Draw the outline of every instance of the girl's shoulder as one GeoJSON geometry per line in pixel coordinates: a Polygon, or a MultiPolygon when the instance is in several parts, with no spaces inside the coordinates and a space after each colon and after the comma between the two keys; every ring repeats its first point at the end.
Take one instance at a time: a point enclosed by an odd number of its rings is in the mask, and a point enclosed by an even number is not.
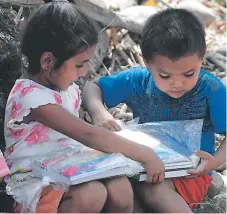
{"type": "Polygon", "coordinates": [[[55,104],[62,105],[62,101],[60,93],[56,92],[41,85],[31,80],[27,79],[20,79],[18,80],[17,80],[9,95],[6,106],[6,110],[5,114],[6,120],[15,122],[16,121],[22,121],[24,116],[25,117],[30,113],[31,109],[34,109],[44,105],[51,104],[55,104]]]}
{"type": "Polygon", "coordinates": [[[27,79],[18,79],[15,83],[10,93],[9,97],[16,97],[18,96],[22,98],[29,94],[36,92],[36,90],[40,91],[44,91],[48,92],[48,88],[45,87],[31,80],[27,79]]]}
{"type": "Polygon", "coordinates": [[[8,103],[13,101],[14,100],[20,100],[20,102],[30,101],[37,102],[45,100],[53,100],[53,99],[57,102],[55,103],[61,104],[61,96],[59,92],[52,90],[29,79],[18,79],[15,83],[9,95],[8,102],[8,103]]]}

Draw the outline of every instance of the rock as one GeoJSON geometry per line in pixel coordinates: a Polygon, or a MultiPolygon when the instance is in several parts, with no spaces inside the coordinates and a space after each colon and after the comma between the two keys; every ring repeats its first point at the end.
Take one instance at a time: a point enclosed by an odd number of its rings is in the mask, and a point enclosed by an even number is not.
{"type": "Polygon", "coordinates": [[[122,28],[127,29],[132,32],[140,34],[143,27],[148,17],[158,12],[160,9],[150,6],[133,6],[136,5],[133,1],[121,1],[122,0],[107,1],[101,0],[103,1],[83,0],[74,0],[74,2],[80,10],[84,12],[88,16],[93,19],[101,23],[105,26],[109,26],[122,28]],[[119,4],[120,1],[119,10],[115,10],[112,8],[119,4]],[[100,2],[104,2],[103,4],[100,2]]]}
{"type": "Polygon", "coordinates": [[[124,28],[127,29],[132,32],[139,34],[141,34],[143,27],[148,18],[158,12],[160,9],[156,7],[148,6],[133,6],[135,7],[130,7],[125,9],[121,11],[116,13],[117,16],[119,20],[119,22],[118,24],[124,28]]]}
{"type": "Polygon", "coordinates": [[[177,8],[180,8],[185,9],[191,12],[206,26],[212,23],[215,19],[215,15],[213,11],[198,1],[196,0],[182,0],[177,4],[177,8]]]}
{"type": "Polygon", "coordinates": [[[6,194],[5,185],[4,181],[3,183],[2,181],[0,184],[0,213],[11,213],[15,212],[13,210],[13,205],[14,201],[12,197],[6,194]]]}
{"type": "Polygon", "coordinates": [[[219,209],[221,209],[225,214],[226,212],[226,192],[221,194],[220,194],[214,197],[212,200],[217,207],[219,207],[219,209]]]}
{"type": "Polygon", "coordinates": [[[19,49],[19,34],[14,21],[10,13],[5,11],[0,7],[0,48],[0,104],[0,149],[4,151],[4,134],[3,129],[5,109],[5,105],[10,91],[15,81],[21,74],[21,55],[19,49]]]}
{"type": "Polygon", "coordinates": [[[91,5],[96,6],[103,9],[108,10],[121,10],[125,8],[131,7],[137,5],[137,1],[135,0],[123,0],[125,1],[119,0],[110,0],[112,1],[106,0],[74,0],[72,1],[76,4],[81,4],[83,1],[84,5],[91,5]]]}
{"type": "Polygon", "coordinates": [[[225,78],[221,78],[223,79],[221,80],[224,85],[227,86],[226,79],[226,77],[223,77],[225,78]]]}
{"type": "Polygon", "coordinates": [[[105,57],[106,57],[108,52],[109,38],[106,32],[107,31],[103,31],[99,33],[98,42],[98,43],[95,50],[94,56],[92,58],[91,62],[94,69],[97,70],[100,66],[101,65],[104,58],[105,57]]]}
{"type": "Polygon", "coordinates": [[[212,198],[221,192],[222,189],[224,185],[224,182],[220,174],[221,173],[218,173],[215,171],[214,170],[212,175],[213,181],[210,187],[209,188],[207,193],[208,197],[212,198]]]}

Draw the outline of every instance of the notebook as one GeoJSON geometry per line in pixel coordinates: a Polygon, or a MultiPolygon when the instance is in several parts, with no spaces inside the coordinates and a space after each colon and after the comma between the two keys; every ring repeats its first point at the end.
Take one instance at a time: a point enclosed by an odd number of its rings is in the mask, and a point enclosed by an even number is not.
{"type": "Polygon", "coordinates": [[[34,174],[39,177],[43,177],[48,176],[52,182],[59,183],[64,183],[68,185],[74,185],[86,182],[93,180],[97,180],[115,176],[119,176],[128,174],[132,174],[132,170],[130,161],[127,158],[120,154],[110,154],[102,152],[92,149],[86,149],[82,151],[75,150],[74,152],[72,148],[70,149],[64,149],[64,150],[46,157],[41,157],[36,159],[32,164],[32,169],[34,174]]]}
{"type": "MultiPolygon", "coordinates": [[[[186,152],[184,147],[184,152],[180,152],[179,150],[178,142],[176,142],[176,146],[172,143],[176,141],[171,141],[171,146],[168,146],[168,143],[165,142],[139,130],[126,128],[122,130],[115,133],[125,138],[133,141],[139,144],[145,145],[153,149],[163,162],[165,166],[165,178],[178,177],[186,176],[188,175],[187,170],[196,168],[199,164],[200,158],[194,154],[192,154],[188,156],[185,154],[190,154],[187,150],[186,152]],[[178,149],[174,150],[173,148],[178,146],[178,148],[178,149]]],[[[146,180],[146,174],[144,169],[141,164],[139,166],[137,162],[133,161],[132,160],[131,166],[133,167],[133,171],[139,173],[133,177],[139,180],[139,181],[143,181],[146,180]]]]}

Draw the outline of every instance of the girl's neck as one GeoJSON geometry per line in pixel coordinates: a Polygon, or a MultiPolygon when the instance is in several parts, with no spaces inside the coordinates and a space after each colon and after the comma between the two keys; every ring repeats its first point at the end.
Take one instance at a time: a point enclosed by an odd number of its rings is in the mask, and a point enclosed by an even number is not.
{"type": "Polygon", "coordinates": [[[36,74],[31,74],[27,72],[28,73],[23,74],[21,78],[28,79],[29,79],[35,82],[48,88],[52,90],[58,91],[59,93],[59,90],[53,85],[51,83],[48,79],[43,76],[40,75],[40,73],[36,74]]]}

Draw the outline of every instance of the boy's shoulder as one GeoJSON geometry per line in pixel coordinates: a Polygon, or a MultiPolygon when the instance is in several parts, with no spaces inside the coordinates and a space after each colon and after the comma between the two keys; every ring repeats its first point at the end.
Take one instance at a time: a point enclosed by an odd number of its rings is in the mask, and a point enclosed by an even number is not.
{"type": "Polygon", "coordinates": [[[218,89],[222,89],[226,90],[226,86],[223,84],[221,80],[216,77],[212,74],[202,69],[200,71],[199,81],[198,79],[199,85],[200,85],[205,89],[207,93],[214,92],[218,90],[218,89]]]}
{"type": "Polygon", "coordinates": [[[134,87],[134,88],[138,88],[143,89],[149,87],[153,81],[153,79],[151,73],[146,67],[140,66],[136,66],[124,71],[120,72],[117,74],[116,75],[121,78],[116,78],[120,81],[126,81],[125,83],[134,87]]]}
{"type": "Polygon", "coordinates": [[[143,80],[144,78],[144,80],[150,78],[152,78],[150,71],[145,67],[141,66],[135,66],[137,67],[132,67],[132,68],[125,71],[127,74],[128,72],[129,77],[133,79],[134,80],[139,79],[143,80]]]}

